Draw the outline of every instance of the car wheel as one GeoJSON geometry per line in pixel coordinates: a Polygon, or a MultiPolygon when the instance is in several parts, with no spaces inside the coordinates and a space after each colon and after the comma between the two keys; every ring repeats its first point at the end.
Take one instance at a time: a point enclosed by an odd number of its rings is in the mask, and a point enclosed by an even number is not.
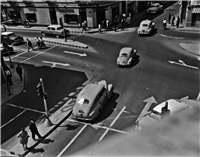
{"type": "Polygon", "coordinates": [[[42,33],[42,36],[46,36],[46,34],[44,33],[42,33]]]}

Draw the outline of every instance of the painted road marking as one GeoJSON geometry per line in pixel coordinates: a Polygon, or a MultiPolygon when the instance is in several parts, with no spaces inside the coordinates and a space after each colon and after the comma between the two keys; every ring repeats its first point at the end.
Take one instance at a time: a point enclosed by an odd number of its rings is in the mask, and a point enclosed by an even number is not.
{"type": "Polygon", "coordinates": [[[85,53],[82,54],[68,51],[62,51],[65,53],[76,55],[78,55],[80,57],[87,56],[87,54],[85,53]]]}
{"type": "MultiPolygon", "coordinates": [[[[123,112],[125,110],[126,106],[125,105],[122,109],[113,121],[110,125],[110,127],[112,127],[119,117],[123,112]]],[[[107,128],[103,135],[100,137],[99,141],[101,141],[103,139],[110,129],[108,128],[107,128]]]]}
{"type": "Polygon", "coordinates": [[[74,137],[68,144],[57,156],[58,157],[60,157],[68,148],[75,140],[82,132],[87,126],[87,124],[86,123],[76,135],[75,137],[74,135],[74,137]]]}
{"type": "Polygon", "coordinates": [[[62,63],[49,61],[41,61],[45,63],[54,64],[50,67],[54,68],[52,67],[56,67],[56,65],[67,66],[72,66],[70,64],[66,63],[62,63]]]}
{"type": "Polygon", "coordinates": [[[160,34],[161,36],[173,39],[186,39],[183,37],[177,37],[169,36],[162,34],[160,34]]]}
{"type": "Polygon", "coordinates": [[[2,128],[11,122],[18,117],[23,114],[26,110],[23,111],[19,114],[6,123],[0,127],[2,128]]]}
{"type": "Polygon", "coordinates": [[[169,63],[174,64],[175,64],[187,67],[189,68],[198,69],[198,67],[192,66],[186,64],[181,60],[179,60],[179,62],[172,61],[168,61],[169,63]]]}

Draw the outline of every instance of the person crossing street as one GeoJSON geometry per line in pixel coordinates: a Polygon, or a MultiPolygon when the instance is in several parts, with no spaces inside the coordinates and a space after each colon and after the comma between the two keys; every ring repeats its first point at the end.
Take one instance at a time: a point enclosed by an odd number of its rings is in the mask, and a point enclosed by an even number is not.
{"type": "Polygon", "coordinates": [[[29,128],[32,134],[32,138],[35,142],[36,141],[35,136],[36,134],[40,140],[41,137],[42,139],[42,137],[39,132],[35,123],[35,120],[32,116],[31,118],[29,128]]]}

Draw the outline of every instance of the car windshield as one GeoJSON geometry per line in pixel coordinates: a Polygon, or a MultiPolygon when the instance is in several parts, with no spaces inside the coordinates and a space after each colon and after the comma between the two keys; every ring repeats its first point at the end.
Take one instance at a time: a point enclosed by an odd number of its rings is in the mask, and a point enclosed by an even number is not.
{"type": "Polygon", "coordinates": [[[128,55],[126,53],[122,53],[121,56],[122,57],[127,57],[128,55]]]}
{"type": "Polygon", "coordinates": [[[57,30],[61,30],[62,28],[63,27],[58,27],[57,30]]]}
{"type": "Polygon", "coordinates": [[[89,104],[89,100],[87,99],[82,98],[78,100],[78,104],[84,105],[85,103],[85,105],[89,104]]]}
{"type": "Polygon", "coordinates": [[[6,36],[15,36],[15,34],[13,33],[11,33],[6,36]]]}
{"type": "Polygon", "coordinates": [[[148,27],[148,24],[142,24],[142,27],[148,27]]]}

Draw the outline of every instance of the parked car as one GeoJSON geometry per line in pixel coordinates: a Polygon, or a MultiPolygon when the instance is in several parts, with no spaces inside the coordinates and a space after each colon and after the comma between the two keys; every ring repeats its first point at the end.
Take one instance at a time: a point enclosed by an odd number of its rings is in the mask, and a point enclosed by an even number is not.
{"type": "MultiPolygon", "coordinates": [[[[45,35],[52,36],[56,36],[58,38],[64,36],[64,30],[61,25],[49,25],[46,30],[41,31],[42,36],[47,36],[45,35]]],[[[67,30],[68,35],[69,34],[69,30],[67,30]]]]}
{"type": "Polygon", "coordinates": [[[147,8],[147,13],[157,13],[163,11],[163,5],[162,5],[158,3],[152,3],[148,9],[147,8]]]}
{"type": "Polygon", "coordinates": [[[16,33],[10,32],[5,32],[1,33],[1,36],[6,37],[8,37],[11,41],[13,45],[19,44],[24,42],[24,41],[23,37],[15,34],[16,33]]]}
{"type": "Polygon", "coordinates": [[[8,26],[12,26],[15,25],[13,26],[18,25],[22,25],[23,23],[24,22],[20,19],[11,19],[7,20],[0,23],[7,25],[8,26]]]}
{"type": "Polygon", "coordinates": [[[119,57],[117,58],[117,62],[118,66],[127,66],[132,64],[136,56],[137,51],[134,49],[130,47],[125,47],[121,49],[119,53],[119,57]]]}
{"type": "Polygon", "coordinates": [[[150,20],[146,19],[147,20],[144,20],[141,22],[137,31],[138,35],[147,34],[151,34],[155,28],[155,23],[150,20]]]}
{"type": "Polygon", "coordinates": [[[4,55],[2,56],[7,55],[9,54],[7,53],[11,54],[15,51],[14,50],[12,46],[10,45],[8,45],[8,52],[4,47],[2,43],[0,45],[1,55],[4,55]]]}
{"type": "Polygon", "coordinates": [[[73,108],[72,114],[75,119],[80,120],[84,120],[89,121],[95,119],[100,114],[102,110],[105,106],[107,102],[110,98],[112,96],[113,90],[113,85],[111,84],[106,84],[108,83],[104,80],[102,80],[102,81],[94,83],[91,83],[85,86],[78,95],[76,101],[76,102],[73,108]]]}
{"type": "Polygon", "coordinates": [[[175,114],[186,109],[192,108],[191,107],[191,106],[181,101],[173,99],[171,99],[169,100],[158,105],[151,110],[153,111],[147,111],[143,116],[136,120],[136,129],[140,130],[144,128],[145,128],[145,126],[149,125],[153,124],[152,125],[156,123],[156,122],[161,120],[163,115],[162,114],[162,109],[166,104],[167,101],[168,106],[169,114],[165,116],[175,115],[173,114],[175,114]]]}

